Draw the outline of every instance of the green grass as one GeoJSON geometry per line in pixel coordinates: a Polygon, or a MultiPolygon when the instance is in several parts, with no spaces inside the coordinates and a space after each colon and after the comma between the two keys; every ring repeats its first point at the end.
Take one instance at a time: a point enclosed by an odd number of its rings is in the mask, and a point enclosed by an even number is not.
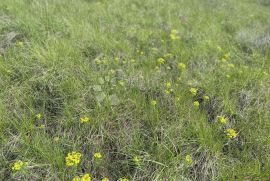
{"type": "Polygon", "coordinates": [[[170,181],[191,180],[270,180],[270,174],[270,18],[270,0],[263,0],[130,0],[0,0],[0,180],[69,180],[89,172],[93,180],[100,180],[105,177],[112,181],[124,178],[131,180],[166,180],[170,181]],[[66,167],[65,157],[74,150],[82,154],[81,161],[77,167],[66,167]],[[30,163],[17,172],[11,169],[14,163],[19,160],[30,163]],[[235,129],[238,134],[235,139],[228,139],[225,131],[229,128],[235,129]],[[170,32],[176,28],[180,40],[170,40],[170,32]],[[223,125],[218,121],[217,116],[225,116],[229,124],[223,125]],[[90,122],[82,124],[79,119],[84,116],[90,117],[90,122]],[[177,67],[178,63],[185,63],[186,69],[181,71],[177,67]],[[98,160],[92,156],[98,151],[104,156],[98,160]],[[157,62],[157,58],[165,58],[165,63],[159,66],[157,62]],[[194,97],[189,90],[193,87],[199,91],[194,97]],[[191,155],[192,163],[187,163],[186,155],[191,155]],[[195,108],[193,102],[199,100],[200,106],[195,108]],[[134,157],[139,157],[139,164],[135,164],[134,157]],[[171,88],[166,88],[166,82],[171,82],[171,88]],[[151,104],[152,99],[157,101],[156,107],[151,104]],[[41,120],[36,118],[36,114],[42,114],[41,120]],[[211,99],[207,101],[202,98],[207,95],[211,99]],[[169,94],[164,93],[168,89],[172,89],[169,94]]]}

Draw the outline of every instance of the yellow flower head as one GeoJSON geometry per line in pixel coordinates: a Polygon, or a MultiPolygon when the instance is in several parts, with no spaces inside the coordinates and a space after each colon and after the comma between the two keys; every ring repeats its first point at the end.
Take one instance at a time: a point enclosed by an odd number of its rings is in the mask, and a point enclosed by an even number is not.
{"type": "Polygon", "coordinates": [[[177,69],[184,70],[186,69],[186,65],[183,63],[178,63],[177,67],[179,68],[177,69]]]}
{"type": "Polygon", "coordinates": [[[151,103],[152,106],[156,106],[157,105],[157,101],[156,100],[152,100],[151,103]]]}
{"type": "Polygon", "coordinates": [[[226,130],[227,136],[228,138],[232,139],[237,137],[237,134],[235,130],[230,128],[226,130]]]}
{"type": "Polygon", "coordinates": [[[13,164],[12,169],[12,170],[17,171],[21,170],[22,166],[23,167],[24,164],[25,163],[20,160],[19,160],[13,164]]]}
{"type": "Polygon", "coordinates": [[[76,166],[80,163],[80,159],[82,155],[80,154],[82,153],[76,152],[71,152],[73,153],[68,153],[68,155],[66,157],[66,166],[76,166]]]}
{"type": "Polygon", "coordinates": [[[133,163],[134,162],[136,166],[140,166],[141,162],[141,159],[137,156],[136,155],[133,159],[133,163]]]}
{"type": "Polygon", "coordinates": [[[171,40],[177,40],[181,38],[176,34],[172,34],[171,32],[170,37],[171,40]]]}
{"type": "Polygon", "coordinates": [[[58,137],[54,137],[53,141],[54,139],[54,142],[57,142],[61,139],[58,137]]]}
{"type": "Polygon", "coordinates": [[[209,96],[203,96],[203,98],[206,102],[207,101],[210,99],[209,96]]]}
{"type": "Polygon", "coordinates": [[[217,116],[218,121],[223,124],[227,124],[228,123],[228,119],[222,116],[217,116]]]}
{"type": "Polygon", "coordinates": [[[173,54],[169,53],[168,53],[164,55],[165,58],[169,58],[173,57],[173,54]]]}
{"type": "Polygon", "coordinates": [[[17,44],[19,47],[23,47],[24,46],[24,42],[20,41],[18,41],[17,44]]]}
{"type": "Polygon", "coordinates": [[[86,116],[82,117],[80,119],[81,124],[82,123],[86,123],[90,121],[90,119],[86,116]]]}
{"type": "Polygon", "coordinates": [[[178,36],[178,31],[176,29],[172,29],[170,35],[170,39],[172,40],[176,40],[181,38],[178,36]]]}
{"type": "Polygon", "coordinates": [[[77,176],[73,178],[72,181],[81,181],[81,179],[77,176]]]}
{"type": "Polygon", "coordinates": [[[102,159],[102,154],[99,152],[95,153],[94,154],[94,158],[100,159],[101,157],[102,159]]]}
{"type": "Polygon", "coordinates": [[[109,179],[105,177],[106,178],[104,178],[100,181],[109,181],[109,179]]]}
{"type": "Polygon", "coordinates": [[[45,125],[44,124],[41,124],[40,123],[39,128],[44,129],[45,127],[45,125]]]}
{"type": "Polygon", "coordinates": [[[195,88],[190,88],[190,91],[193,96],[196,96],[197,94],[197,89],[195,88]]]}
{"type": "Polygon", "coordinates": [[[40,120],[42,117],[42,115],[40,113],[36,115],[36,119],[40,120]]]}
{"type": "Polygon", "coordinates": [[[165,86],[167,89],[171,88],[171,84],[172,83],[168,82],[166,84],[165,82],[165,86]]]}
{"type": "Polygon", "coordinates": [[[125,178],[120,178],[119,181],[129,181],[129,179],[125,178]]]}
{"type": "Polygon", "coordinates": [[[194,107],[197,107],[195,108],[199,107],[200,103],[197,101],[194,102],[194,107]]]}
{"type": "Polygon", "coordinates": [[[157,61],[158,64],[160,65],[165,63],[165,59],[161,58],[158,58],[157,61]]]}
{"type": "Polygon", "coordinates": [[[187,164],[192,164],[193,162],[191,155],[186,155],[185,159],[187,164]]]}
{"type": "Polygon", "coordinates": [[[168,95],[169,93],[170,95],[170,90],[165,90],[164,93],[168,95]]]}
{"type": "Polygon", "coordinates": [[[81,181],[91,181],[91,176],[88,172],[87,174],[84,174],[81,179],[81,181]]]}

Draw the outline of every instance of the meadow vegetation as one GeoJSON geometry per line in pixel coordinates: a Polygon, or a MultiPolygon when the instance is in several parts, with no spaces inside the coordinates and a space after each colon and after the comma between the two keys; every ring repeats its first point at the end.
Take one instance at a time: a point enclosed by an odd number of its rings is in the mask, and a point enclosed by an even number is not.
{"type": "Polygon", "coordinates": [[[116,181],[139,180],[143,181],[220,180],[270,180],[270,17],[270,0],[264,0],[26,0],[0,0],[0,180],[11,180],[116,181]]]}

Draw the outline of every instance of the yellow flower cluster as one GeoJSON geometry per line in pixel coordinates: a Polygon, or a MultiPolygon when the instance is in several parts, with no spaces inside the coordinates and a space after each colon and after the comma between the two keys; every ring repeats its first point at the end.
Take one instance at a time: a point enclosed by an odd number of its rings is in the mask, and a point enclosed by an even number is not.
{"type": "Polygon", "coordinates": [[[140,166],[141,164],[141,159],[137,156],[136,155],[133,159],[133,163],[134,162],[136,166],[140,166]]]}
{"type": "Polygon", "coordinates": [[[192,164],[193,162],[191,155],[186,155],[185,159],[187,164],[192,164]]]}
{"type": "Polygon", "coordinates": [[[165,88],[166,88],[164,92],[165,94],[169,94],[173,92],[173,91],[172,87],[171,89],[172,85],[170,82],[166,82],[168,83],[165,83],[165,88]]]}
{"type": "Polygon", "coordinates": [[[226,130],[227,136],[228,138],[232,139],[237,137],[237,132],[233,129],[230,128],[226,130]]]}
{"type": "Polygon", "coordinates": [[[183,63],[178,63],[177,67],[178,67],[179,70],[185,70],[186,69],[186,65],[183,63]]]}
{"type": "Polygon", "coordinates": [[[68,153],[67,157],[66,158],[66,166],[76,166],[80,163],[80,159],[82,155],[80,154],[82,153],[76,152],[71,152],[73,153],[68,153]]]}
{"type": "Polygon", "coordinates": [[[130,181],[126,178],[120,178],[119,181],[130,181]]]}
{"type": "Polygon", "coordinates": [[[205,101],[209,101],[210,97],[209,99],[209,96],[203,96],[203,98],[205,101]]]}
{"type": "Polygon", "coordinates": [[[179,34],[178,36],[178,31],[176,29],[172,29],[170,35],[170,39],[172,40],[176,40],[180,39],[179,34]]]}
{"type": "Polygon", "coordinates": [[[200,104],[198,101],[194,101],[194,107],[198,108],[200,104]]]}
{"type": "Polygon", "coordinates": [[[102,154],[99,152],[95,153],[94,154],[94,158],[98,159],[102,158],[102,154]]]}
{"type": "Polygon", "coordinates": [[[217,116],[218,121],[223,124],[227,124],[228,123],[228,119],[222,116],[217,116]]]}
{"type": "Polygon", "coordinates": [[[42,115],[40,113],[36,115],[36,119],[40,120],[42,117],[42,115]]]}
{"type": "Polygon", "coordinates": [[[157,64],[160,65],[164,64],[165,63],[165,59],[162,58],[158,58],[157,60],[157,64]]]}
{"type": "Polygon", "coordinates": [[[80,119],[81,124],[82,123],[86,123],[90,121],[90,119],[86,116],[82,117],[80,119]]]}
{"type": "Polygon", "coordinates": [[[20,160],[19,160],[15,162],[12,167],[12,170],[17,171],[22,170],[20,169],[24,166],[27,166],[29,164],[26,162],[24,162],[20,160]]]}
{"type": "Polygon", "coordinates": [[[151,103],[152,106],[156,106],[157,105],[157,101],[156,100],[152,100],[151,103]]]}
{"type": "Polygon", "coordinates": [[[91,181],[91,175],[89,173],[85,173],[87,174],[84,174],[81,178],[77,176],[72,179],[72,181],[91,181]]]}
{"type": "Polygon", "coordinates": [[[190,88],[190,91],[193,96],[196,96],[197,94],[197,89],[195,88],[190,88]]]}

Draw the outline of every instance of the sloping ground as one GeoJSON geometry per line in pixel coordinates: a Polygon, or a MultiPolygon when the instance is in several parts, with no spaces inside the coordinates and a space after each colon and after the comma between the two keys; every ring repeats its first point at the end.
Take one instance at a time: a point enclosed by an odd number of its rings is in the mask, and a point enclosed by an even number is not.
{"type": "Polygon", "coordinates": [[[270,37],[270,5],[268,0],[206,0],[202,1],[198,0],[109,0],[0,0],[0,179],[5,180],[71,180],[79,177],[89,181],[88,172],[93,180],[142,180],[270,180],[270,37]]]}

